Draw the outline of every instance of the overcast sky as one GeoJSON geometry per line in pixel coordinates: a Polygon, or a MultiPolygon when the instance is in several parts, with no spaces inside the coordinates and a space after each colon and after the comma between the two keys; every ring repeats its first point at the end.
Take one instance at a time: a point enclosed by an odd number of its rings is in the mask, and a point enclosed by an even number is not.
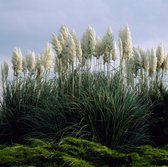
{"type": "Polygon", "coordinates": [[[156,46],[162,41],[168,50],[168,0],[0,0],[0,62],[5,59],[11,59],[12,51],[14,47],[20,47],[25,54],[28,50],[33,50],[40,53],[46,42],[51,40],[51,33],[53,32],[57,33],[61,25],[64,24],[70,28],[75,29],[79,37],[84,32],[88,25],[90,25],[94,27],[98,35],[102,36],[106,30],[108,26],[111,26],[113,30],[115,38],[117,41],[118,32],[121,27],[128,24],[132,33],[133,42],[136,46],[139,45],[146,48],[156,46]]]}

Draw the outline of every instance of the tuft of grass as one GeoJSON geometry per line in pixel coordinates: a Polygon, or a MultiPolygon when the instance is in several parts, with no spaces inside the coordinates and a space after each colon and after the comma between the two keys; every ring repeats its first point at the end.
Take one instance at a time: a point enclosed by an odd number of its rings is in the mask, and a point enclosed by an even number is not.
{"type": "Polygon", "coordinates": [[[147,119],[149,115],[149,110],[150,106],[147,99],[134,93],[132,90],[127,87],[123,86],[120,76],[117,74],[110,79],[99,72],[98,74],[91,74],[89,80],[82,80],[83,85],[80,89],[80,96],[75,97],[74,104],[74,109],[79,112],[82,118],[82,124],[85,128],[83,129],[90,134],[90,139],[98,142],[109,147],[114,148],[126,149],[135,146],[140,145],[148,141],[148,124],[147,119]]]}
{"type": "Polygon", "coordinates": [[[84,138],[95,141],[112,148],[124,149],[143,144],[148,140],[148,124],[147,119],[149,112],[149,105],[145,98],[139,96],[130,89],[123,85],[119,74],[117,72],[111,79],[103,73],[87,73],[81,73],[81,82],[80,91],[78,87],[73,92],[71,84],[78,85],[78,80],[79,76],[78,73],[74,75],[75,78],[73,82],[71,76],[65,80],[65,83],[69,83],[64,88],[64,93],[60,88],[57,79],[35,80],[31,78],[18,82],[16,87],[15,83],[9,83],[4,92],[1,107],[0,128],[1,142],[6,142],[10,143],[22,141],[24,138],[28,137],[49,138],[58,141],[64,136],[69,135],[84,138]]]}
{"type": "Polygon", "coordinates": [[[158,146],[162,146],[166,144],[167,144],[168,138],[168,123],[167,125],[168,117],[168,91],[167,87],[162,84],[160,84],[154,87],[156,88],[153,91],[151,90],[148,95],[148,98],[151,102],[153,104],[151,108],[151,113],[149,119],[150,126],[150,130],[151,142],[152,140],[154,144],[158,146]]]}

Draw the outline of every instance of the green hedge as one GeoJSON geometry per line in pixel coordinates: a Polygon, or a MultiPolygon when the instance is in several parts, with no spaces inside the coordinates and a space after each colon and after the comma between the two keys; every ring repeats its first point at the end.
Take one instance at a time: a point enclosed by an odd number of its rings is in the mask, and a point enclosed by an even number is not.
{"type": "Polygon", "coordinates": [[[110,149],[97,143],[92,142],[82,139],[78,139],[70,137],[65,137],[67,138],[62,139],[59,144],[53,144],[52,142],[48,142],[37,139],[31,139],[28,143],[24,145],[4,146],[0,146],[0,166],[7,167],[97,167],[134,166],[164,166],[168,165],[168,145],[163,148],[154,148],[151,146],[144,146],[136,147],[133,152],[128,154],[119,152],[115,150],[110,149]]]}

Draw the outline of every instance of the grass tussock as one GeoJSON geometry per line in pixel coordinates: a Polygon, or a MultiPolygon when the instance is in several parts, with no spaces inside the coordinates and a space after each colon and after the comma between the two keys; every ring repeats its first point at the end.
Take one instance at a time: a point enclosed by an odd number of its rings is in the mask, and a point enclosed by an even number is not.
{"type": "MultiPolygon", "coordinates": [[[[47,43],[41,54],[37,56],[33,51],[24,56],[19,48],[13,49],[12,62],[13,76],[9,78],[9,68],[7,63],[3,63],[1,72],[2,76],[2,97],[0,103],[0,142],[5,144],[24,143],[26,138],[35,137],[43,139],[51,139],[57,142],[65,136],[71,136],[86,139],[100,143],[114,149],[118,149],[124,151],[128,151],[137,146],[148,143],[152,137],[160,133],[154,134],[153,129],[163,123],[163,131],[160,135],[164,133],[163,138],[166,136],[167,130],[166,117],[164,117],[167,113],[167,92],[163,85],[164,76],[168,70],[168,57],[162,44],[155,48],[145,51],[140,48],[134,48],[132,42],[131,33],[128,26],[121,28],[119,35],[119,45],[118,43],[119,54],[117,54],[117,48],[111,27],[109,27],[102,39],[98,39],[93,28],[89,26],[82,36],[81,43],[78,39],[74,31],[69,31],[66,26],[62,26],[58,34],[53,34],[51,43],[47,43]],[[162,108],[164,114],[158,115],[160,103],[163,103],[162,108]],[[164,121],[155,122],[157,118],[164,121]]],[[[70,159],[73,161],[72,165],[80,162],[75,159],[70,159]]],[[[152,142],[159,143],[159,139],[152,142]]],[[[70,161],[69,157],[66,162],[70,161]]]]}
{"type": "MultiPolygon", "coordinates": [[[[21,81],[17,84],[17,91],[13,90],[13,86],[9,85],[4,93],[7,100],[2,103],[1,121],[2,127],[1,136],[1,141],[15,142],[29,136],[30,137],[50,138],[58,141],[62,136],[69,135],[81,137],[99,142],[112,148],[122,148],[124,149],[147,142],[148,138],[148,126],[147,119],[149,112],[149,106],[146,99],[137,95],[130,89],[123,86],[120,81],[119,75],[117,74],[111,79],[101,73],[88,73],[82,73],[81,78],[82,84],[80,88],[80,94],[77,92],[72,92],[68,90],[70,85],[64,88],[64,94],[56,84],[57,80],[53,79],[40,82],[40,87],[36,80],[32,79],[26,80],[26,84],[21,81]],[[33,94],[29,95],[32,90],[34,90],[33,94]]],[[[74,83],[78,82],[78,74],[75,78],[74,83]]],[[[71,77],[65,82],[71,83],[71,77]]]]}

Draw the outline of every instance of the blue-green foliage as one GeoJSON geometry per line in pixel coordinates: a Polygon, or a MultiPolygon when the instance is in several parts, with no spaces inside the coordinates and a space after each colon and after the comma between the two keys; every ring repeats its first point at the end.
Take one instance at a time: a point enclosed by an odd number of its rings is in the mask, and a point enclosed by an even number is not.
{"type": "Polygon", "coordinates": [[[26,79],[22,78],[16,82],[8,82],[3,94],[3,98],[0,109],[1,116],[0,117],[0,141],[4,143],[21,142],[24,138],[29,137],[49,138],[58,141],[62,137],[68,135],[84,138],[95,141],[112,148],[127,149],[133,146],[144,144],[148,138],[148,126],[147,119],[149,108],[148,102],[146,102],[146,99],[137,95],[129,88],[123,85],[123,82],[117,73],[111,77],[104,75],[104,73],[91,73],[87,72],[80,75],[77,73],[74,74],[74,81],[75,89],[72,90],[72,77],[71,75],[65,79],[63,87],[60,87],[59,80],[55,79],[42,79],[38,80],[32,77],[26,79]],[[79,76],[81,82],[79,87],[79,76]]]}

